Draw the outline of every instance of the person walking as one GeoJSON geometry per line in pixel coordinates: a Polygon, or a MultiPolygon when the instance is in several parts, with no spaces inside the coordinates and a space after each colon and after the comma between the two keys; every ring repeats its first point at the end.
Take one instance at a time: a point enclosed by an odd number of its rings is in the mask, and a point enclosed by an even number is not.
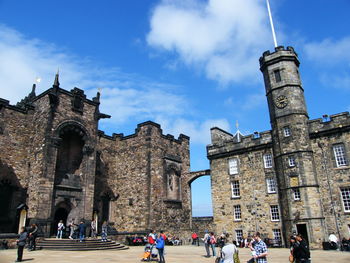
{"type": "Polygon", "coordinates": [[[107,242],[107,236],[108,226],[107,221],[104,221],[102,225],[101,240],[103,242],[107,242]]]}
{"type": "Polygon", "coordinates": [[[159,263],[165,263],[164,253],[165,241],[163,237],[162,232],[161,232],[159,236],[156,240],[156,247],[158,251],[159,259],[159,263]]]}
{"type": "Polygon", "coordinates": [[[76,228],[76,224],[74,222],[74,218],[72,218],[68,226],[69,228],[70,233],[69,235],[69,239],[74,239],[74,235],[76,228]]]}
{"type": "Polygon", "coordinates": [[[210,252],[209,248],[210,244],[210,236],[207,229],[206,231],[205,229],[205,234],[202,240],[203,240],[205,246],[206,252],[207,253],[206,257],[210,257],[210,252]]]}
{"type": "Polygon", "coordinates": [[[16,240],[18,248],[17,251],[17,260],[14,262],[21,262],[23,257],[23,253],[24,247],[26,243],[26,241],[28,237],[28,233],[26,231],[25,227],[21,227],[21,230],[19,238],[16,240]]]}
{"type": "Polygon", "coordinates": [[[199,247],[199,242],[197,233],[195,232],[193,232],[191,238],[192,236],[192,245],[196,245],[196,243],[197,243],[199,247]]]}
{"type": "Polygon", "coordinates": [[[297,242],[295,242],[293,253],[295,258],[295,263],[310,263],[310,252],[309,247],[307,243],[301,234],[297,234],[296,239],[297,242]]]}
{"type": "Polygon", "coordinates": [[[58,224],[57,233],[56,239],[57,238],[63,239],[62,238],[62,236],[64,228],[63,220],[60,220],[58,224]]]}
{"type": "Polygon", "coordinates": [[[222,247],[221,254],[222,263],[238,263],[239,261],[238,254],[238,250],[236,246],[232,243],[228,235],[226,235],[225,241],[226,241],[225,245],[222,247]]]}
{"type": "Polygon", "coordinates": [[[29,235],[29,245],[28,249],[29,251],[33,251],[36,250],[36,240],[38,228],[36,224],[32,224],[30,229],[29,232],[28,237],[29,235]]]}
{"type": "Polygon", "coordinates": [[[210,236],[209,244],[212,250],[212,254],[214,258],[216,255],[216,239],[213,231],[212,233],[211,231],[210,236]]]}
{"type": "Polygon", "coordinates": [[[255,262],[260,263],[267,263],[267,256],[268,254],[267,247],[264,241],[261,239],[260,234],[259,232],[256,232],[253,238],[255,242],[254,243],[254,247],[253,249],[255,253],[253,255],[255,262]]]}
{"type": "Polygon", "coordinates": [[[81,221],[78,227],[79,229],[79,236],[80,242],[83,242],[85,240],[86,226],[84,222],[85,221],[81,221]]]}

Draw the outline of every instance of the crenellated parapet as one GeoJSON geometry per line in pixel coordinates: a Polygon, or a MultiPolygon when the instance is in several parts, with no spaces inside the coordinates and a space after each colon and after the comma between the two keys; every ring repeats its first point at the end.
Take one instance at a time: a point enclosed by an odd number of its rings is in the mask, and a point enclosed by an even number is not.
{"type": "Polygon", "coordinates": [[[154,129],[159,136],[163,139],[180,144],[184,143],[189,143],[190,137],[187,136],[181,133],[177,139],[172,135],[170,134],[163,134],[163,130],[162,130],[160,125],[159,124],[152,121],[147,121],[137,125],[137,128],[135,129],[135,133],[129,135],[125,135],[122,133],[113,133],[112,136],[106,135],[104,131],[98,131],[99,136],[104,138],[108,140],[112,140],[114,141],[118,140],[121,141],[130,139],[135,138],[142,135],[151,136],[152,130],[154,129]]]}
{"type": "Polygon", "coordinates": [[[252,151],[271,147],[272,141],[272,136],[271,131],[265,131],[260,133],[256,132],[252,134],[244,136],[240,136],[239,139],[237,135],[233,135],[216,127],[211,129],[212,139],[212,144],[208,145],[207,148],[208,158],[211,159],[220,157],[229,156],[233,154],[237,154],[244,153],[248,151],[252,151]]]}
{"type": "Polygon", "coordinates": [[[300,63],[297,58],[298,56],[293,47],[289,46],[285,47],[283,46],[280,46],[276,47],[274,52],[271,53],[269,50],[264,52],[262,56],[259,60],[262,72],[264,68],[275,63],[280,60],[290,60],[294,61],[299,65],[300,63]]]}
{"type": "Polygon", "coordinates": [[[342,132],[346,132],[350,131],[350,117],[349,112],[342,112],[344,113],[340,113],[328,116],[329,115],[325,115],[321,118],[315,119],[308,122],[310,138],[314,138],[326,136],[337,133],[342,132]]]}

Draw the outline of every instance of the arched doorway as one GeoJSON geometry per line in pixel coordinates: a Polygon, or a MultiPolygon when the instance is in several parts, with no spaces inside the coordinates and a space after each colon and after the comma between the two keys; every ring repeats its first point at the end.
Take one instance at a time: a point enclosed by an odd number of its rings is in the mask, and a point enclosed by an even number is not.
{"type": "Polygon", "coordinates": [[[57,233],[57,226],[58,224],[62,219],[64,226],[67,226],[67,218],[71,209],[70,205],[64,202],[63,202],[59,204],[58,204],[56,209],[54,215],[53,225],[51,233],[52,234],[56,235],[57,233]]]}

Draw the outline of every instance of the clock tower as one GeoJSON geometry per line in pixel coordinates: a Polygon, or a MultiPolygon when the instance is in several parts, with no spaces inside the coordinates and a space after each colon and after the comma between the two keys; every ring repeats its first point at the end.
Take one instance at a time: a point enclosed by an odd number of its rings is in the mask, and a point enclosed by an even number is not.
{"type": "Polygon", "coordinates": [[[300,64],[296,53],[292,47],[285,48],[282,46],[275,48],[275,52],[271,53],[267,50],[260,59],[260,69],[263,73],[272,129],[273,147],[274,161],[278,184],[279,202],[283,226],[282,232],[286,241],[294,231],[303,234],[310,244],[320,244],[325,237],[324,228],[324,219],[323,212],[321,207],[319,186],[316,173],[314,158],[309,136],[308,125],[308,114],[305,101],[303,88],[301,82],[298,69],[300,64]]]}

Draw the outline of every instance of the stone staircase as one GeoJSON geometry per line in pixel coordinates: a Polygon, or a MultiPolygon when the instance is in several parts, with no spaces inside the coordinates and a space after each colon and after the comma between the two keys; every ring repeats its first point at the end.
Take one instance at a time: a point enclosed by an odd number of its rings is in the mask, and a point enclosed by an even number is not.
{"type": "Polygon", "coordinates": [[[105,242],[102,242],[101,239],[88,239],[83,242],[79,242],[79,240],[62,239],[50,238],[39,240],[37,242],[37,249],[61,250],[68,251],[78,251],[101,250],[105,250],[109,249],[120,250],[125,250],[129,248],[122,244],[109,240],[105,242]]]}

